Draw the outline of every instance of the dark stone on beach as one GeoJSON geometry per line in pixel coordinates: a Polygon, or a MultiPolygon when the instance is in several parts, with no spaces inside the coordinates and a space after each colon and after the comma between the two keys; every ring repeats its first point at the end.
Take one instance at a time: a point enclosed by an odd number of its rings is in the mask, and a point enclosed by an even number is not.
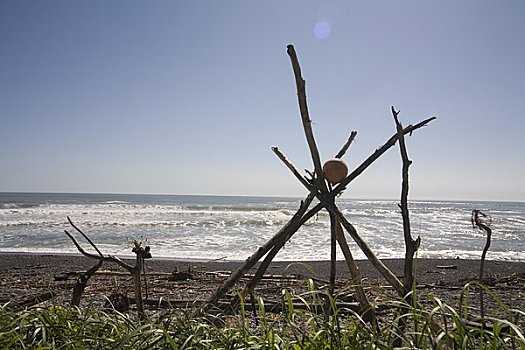
{"type": "Polygon", "coordinates": [[[185,281],[194,279],[194,278],[193,274],[189,272],[179,271],[174,271],[170,277],[167,279],[170,281],[185,281]]]}
{"type": "Polygon", "coordinates": [[[119,312],[124,312],[129,311],[130,307],[130,301],[127,295],[123,293],[119,292],[114,292],[108,296],[108,299],[105,305],[105,309],[113,309],[119,312]]]}

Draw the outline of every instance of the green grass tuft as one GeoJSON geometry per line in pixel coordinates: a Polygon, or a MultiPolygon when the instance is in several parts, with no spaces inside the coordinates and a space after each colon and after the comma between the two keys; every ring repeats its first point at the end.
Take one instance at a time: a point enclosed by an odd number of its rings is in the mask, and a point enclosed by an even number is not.
{"type": "Polygon", "coordinates": [[[92,307],[84,309],[54,306],[15,311],[0,306],[0,349],[294,349],[391,349],[394,344],[400,344],[403,349],[525,349],[523,330],[518,324],[523,323],[525,312],[508,307],[490,290],[478,284],[465,286],[458,311],[434,297],[430,306],[425,309],[415,307],[401,300],[393,300],[388,303],[390,313],[379,320],[376,326],[366,323],[352,310],[337,307],[334,299],[325,292],[316,290],[311,283],[306,293],[299,295],[287,290],[282,293],[282,314],[265,313],[264,300],[259,298],[257,302],[258,314],[256,319],[247,313],[242,298],[238,315],[212,314],[197,314],[193,310],[179,311],[157,317],[156,321],[140,321],[129,314],[96,310],[92,307]],[[466,301],[469,288],[483,288],[499,307],[495,314],[489,315],[482,321],[491,327],[482,328],[479,321],[470,318],[466,301]],[[504,319],[494,315],[507,315],[504,319]]]}

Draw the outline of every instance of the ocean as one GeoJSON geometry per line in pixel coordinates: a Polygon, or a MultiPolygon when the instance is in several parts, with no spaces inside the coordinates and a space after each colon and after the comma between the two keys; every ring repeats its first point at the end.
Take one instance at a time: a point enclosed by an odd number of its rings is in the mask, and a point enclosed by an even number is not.
{"type": "MultiPolygon", "coordinates": [[[[296,211],[300,204],[300,198],[171,195],[22,193],[21,193],[0,193],[0,252],[45,253],[79,253],[63,230],[69,230],[88,251],[93,251],[88,244],[68,223],[67,216],[88,235],[103,253],[125,257],[132,256],[133,239],[150,246],[153,258],[244,260],[277,233],[296,211]]],[[[525,261],[525,202],[426,201],[409,201],[412,232],[414,237],[422,237],[418,257],[479,259],[485,243],[484,233],[473,229],[471,223],[472,209],[478,209],[492,217],[492,243],[486,258],[492,260],[525,261]]],[[[379,258],[402,258],[404,254],[403,227],[397,200],[361,200],[337,199],[337,205],[379,258]]],[[[328,213],[322,211],[300,228],[274,260],[327,260],[330,256],[330,227],[328,213]]],[[[355,259],[365,259],[364,255],[348,236],[355,259]]],[[[340,251],[338,259],[344,259],[340,251]]]]}

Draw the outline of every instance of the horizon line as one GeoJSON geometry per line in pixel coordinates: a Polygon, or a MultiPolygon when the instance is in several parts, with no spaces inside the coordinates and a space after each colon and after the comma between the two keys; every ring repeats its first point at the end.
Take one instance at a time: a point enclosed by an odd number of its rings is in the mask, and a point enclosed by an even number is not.
{"type": "MultiPolygon", "coordinates": [[[[57,191],[0,191],[0,194],[55,194],[78,195],[126,195],[149,196],[191,196],[214,197],[247,197],[270,198],[302,199],[303,197],[292,195],[258,195],[222,194],[199,194],[163,193],[147,193],[141,192],[137,193],[127,192],[79,192],[57,191]]],[[[525,200],[486,199],[450,199],[436,198],[432,199],[424,198],[409,198],[408,201],[423,201],[436,202],[440,201],[453,202],[496,202],[519,203],[525,203],[525,200]]],[[[374,197],[376,198],[346,198],[344,199],[370,201],[394,201],[401,200],[398,198],[384,198],[374,197]]]]}

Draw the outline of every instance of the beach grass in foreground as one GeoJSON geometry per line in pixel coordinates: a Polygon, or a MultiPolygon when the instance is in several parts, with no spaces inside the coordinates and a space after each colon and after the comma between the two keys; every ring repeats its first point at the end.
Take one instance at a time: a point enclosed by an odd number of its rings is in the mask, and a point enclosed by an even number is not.
{"type": "Polygon", "coordinates": [[[309,282],[308,291],[300,294],[284,289],[282,293],[283,311],[277,314],[265,312],[264,300],[259,298],[256,306],[257,316],[247,312],[243,301],[235,314],[228,314],[211,312],[205,313],[193,310],[160,312],[150,315],[148,321],[139,321],[132,315],[109,310],[102,311],[93,307],[78,308],[57,306],[11,311],[6,307],[0,308],[0,349],[392,349],[396,343],[404,349],[525,349],[525,340],[522,327],[525,316],[525,311],[514,309],[499,300],[497,295],[484,286],[469,284],[462,291],[462,301],[456,309],[433,297],[425,308],[417,308],[407,304],[402,300],[390,300],[387,304],[389,311],[372,324],[365,322],[352,310],[337,306],[335,301],[324,291],[314,290],[314,283],[309,282]],[[474,320],[471,315],[468,294],[471,289],[480,287],[497,302],[499,308],[482,320],[474,320]]]}

